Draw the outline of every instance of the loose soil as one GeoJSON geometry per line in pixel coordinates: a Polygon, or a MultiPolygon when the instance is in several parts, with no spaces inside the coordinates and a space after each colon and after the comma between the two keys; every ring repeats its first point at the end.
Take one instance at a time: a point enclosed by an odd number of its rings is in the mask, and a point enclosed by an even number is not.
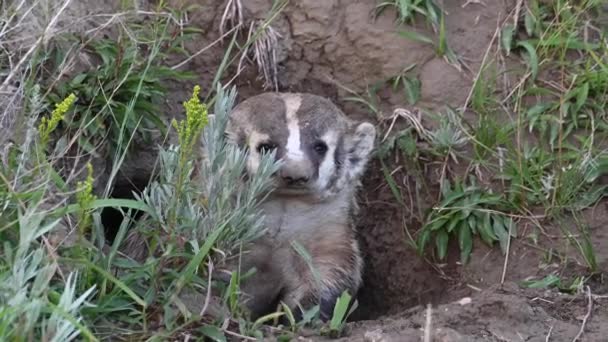
{"type": "MultiPolygon", "coordinates": [[[[590,298],[584,290],[575,295],[521,288],[520,281],[530,277],[541,277],[552,272],[568,276],[584,272],[584,262],[570,243],[561,239],[562,231],[553,222],[518,220],[519,238],[513,241],[507,259],[498,248],[490,248],[476,240],[470,264],[459,265],[458,251],[452,246],[447,263],[440,264],[418,255],[408,242],[421,225],[421,215],[437,196],[438,168],[431,165],[425,170],[430,186],[423,194],[424,203],[414,203],[412,192],[416,184],[408,166],[399,160],[387,165],[392,170],[401,167],[394,175],[404,190],[408,204],[405,208],[397,205],[385,180],[379,162],[373,160],[360,194],[361,210],[357,226],[366,262],[364,285],[358,296],[359,306],[351,318],[344,341],[420,341],[426,324],[427,304],[431,304],[431,327],[434,341],[572,341],[585,321],[582,341],[608,341],[608,298],[598,296],[608,293],[608,286],[599,278],[591,281],[590,298]],[[547,257],[549,249],[557,251],[562,259],[547,257]],[[536,245],[529,236],[540,235],[536,245]],[[589,297],[593,303],[589,311],[589,297]]],[[[440,5],[447,11],[448,43],[466,65],[461,71],[436,55],[433,47],[405,39],[398,31],[413,28],[395,23],[395,13],[389,10],[376,19],[371,16],[376,2],[368,0],[300,0],[291,2],[272,25],[280,34],[278,81],[280,91],[310,92],[328,97],[340,105],[352,118],[373,120],[383,132],[387,127],[389,117],[395,107],[409,108],[403,91],[392,92],[387,84],[379,90],[380,117],[373,117],[365,106],[344,100],[350,95],[343,87],[362,93],[372,84],[386,80],[412,65],[422,84],[419,108],[440,109],[446,105],[462,106],[498,25],[515,8],[515,0],[445,1],[440,5]]],[[[166,111],[176,113],[195,83],[208,90],[225,51],[227,42],[210,48],[184,66],[201,76],[194,82],[171,85],[172,93],[166,100],[166,111]]],[[[218,29],[225,1],[204,0],[196,2],[200,9],[189,14],[190,24],[207,30],[202,38],[187,44],[186,48],[193,54],[220,37],[218,29]]],[[[601,203],[583,213],[589,223],[600,271],[608,269],[608,204],[601,203]]],[[[254,66],[250,65],[235,80],[240,99],[265,91],[254,66]]],[[[265,0],[243,0],[245,22],[264,17],[273,2],[265,0]]],[[[121,181],[127,185],[129,178],[145,175],[146,161],[132,161],[137,168],[123,170],[121,181]]],[[[432,34],[421,20],[413,26],[416,31],[432,34]]],[[[172,0],[175,5],[187,5],[195,1],[172,0]]],[[[224,83],[232,77],[237,68],[231,67],[224,83]]],[[[561,222],[562,229],[573,227],[570,222],[561,222]]],[[[309,337],[313,340],[326,340],[322,336],[309,337]]],[[[148,160],[154,160],[149,151],[145,155],[148,160]]],[[[423,115],[423,124],[430,124],[423,115]]]]}

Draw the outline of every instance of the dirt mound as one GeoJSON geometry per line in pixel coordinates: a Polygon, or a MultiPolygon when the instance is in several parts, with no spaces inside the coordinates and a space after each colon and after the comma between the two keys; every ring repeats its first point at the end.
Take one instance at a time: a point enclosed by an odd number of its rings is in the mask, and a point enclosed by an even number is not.
{"type": "MultiPolygon", "coordinates": [[[[516,284],[506,284],[502,286],[494,286],[472,297],[466,297],[456,302],[432,307],[430,323],[433,341],[453,342],[466,341],[574,341],[576,336],[581,336],[577,341],[606,341],[608,314],[605,305],[608,298],[584,295],[572,296],[553,291],[521,290],[516,284]]],[[[421,341],[427,321],[427,310],[417,307],[404,313],[373,321],[359,321],[349,325],[349,336],[338,341],[388,342],[393,341],[408,342],[421,341]]]]}

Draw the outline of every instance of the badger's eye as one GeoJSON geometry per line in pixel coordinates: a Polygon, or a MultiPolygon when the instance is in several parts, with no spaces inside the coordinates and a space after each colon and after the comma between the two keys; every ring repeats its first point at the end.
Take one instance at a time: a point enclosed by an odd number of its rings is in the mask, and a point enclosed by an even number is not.
{"type": "Polygon", "coordinates": [[[328,149],[327,145],[323,142],[320,141],[320,142],[315,143],[315,144],[313,147],[316,152],[321,155],[325,154],[326,153],[328,149]]]}
{"type": "Polygon", "coordinates": [[[268,153],[276,147],[274,144],[268,142],[266,143],[262,143],[258,145],[257,149],[259,153],[268,153]]]}

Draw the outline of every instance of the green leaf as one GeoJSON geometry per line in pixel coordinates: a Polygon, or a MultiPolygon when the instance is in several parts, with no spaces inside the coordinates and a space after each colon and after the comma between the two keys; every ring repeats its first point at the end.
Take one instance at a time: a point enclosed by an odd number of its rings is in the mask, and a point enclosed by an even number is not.
{"type": "Polygon", "coordinates": [[[450,206],[453,202],[462,198],[467,194],[461,190],[455,189],[451,193],[447,193],[447,189],[445,194],[444,192],[444,197],[446,197],[442,200],[441,205],[442,207],[446,207],[450,206]]]}
{"type": "Polygon", "coordinates": [[[386,181],[390,188],[393,195],[400,205],[405,206],[405,203],[403,197],[402,197],[400,189],[389,171],[382,160],[381,159],[382,169],[383,173],[386,181]]]}
{"type": "Polygon", "coordinates": [[[524,17],[524,23],[526,31],[529,37],[533,36],[536,26],[536,17],[530,12],[532,11],[527,10],[524,17]]]}
{"type": "Polygon", "coordinates": [[[429,37],[425,35],[412,31],[401,31],[397,33],[404,38],[423,43],[431,45],[435,45],[434,44],[433,40],[429,37]]]}
{"type": "Polygon", "coordinates": [[[202,327],[199,330],[202,334],[216,342],[227,342],[226,337],[223,331],[220,330],[217,326],[211,325],[206,325],[202,327]]]}
{"type": "Polygon", "coordinates": [[[334,331],[342,331],[343,323],[346,317],[347,310],[352,297],[346,290],[341,295],[336,302],[332,318],[330,322],[330,329],[334,331]]]}
{"type": "MultiPolygon", "coordinates": [[[[143,211],[150,214],[154,214],[154,210],[144,203],[145,202],[135,200],[125,199],[110,198],[108,199],[99,199],[92,202],[89,209],[99,209],[109,207],[121,207],[143,211]]],[[[59,214],[66,215],[78,212],[81,209],[79,204],[72,204],[65,207],[56,209],[50,214],[54,215],[59,214]]]]}
{"type": "Polygon", "coordinates": [[[576,103],[574,111],[577,112],[584,106],[587,101],[590,87],[588,82],[585,82],[582,87],[578,88],[576,94],[576,103]]]}
{"type": "Polygon", "coordinates": [[[440,230],[437,234],[435,239],[437,251],[437,255],[440,260],[444,260],[445,257],[447,253],[447,250],[449,238],[448,234],[444,230],[440,230]]]}
{"type": "Polygon", "coordinates": [[[146,308],[146,302],[141,298],[130,288],[123,282],[110,273],[89,261],[88,260],[74,259],[66,258],[62,258],[62,260],[69,262],[83,265],[97,272],[106,278],[113,283],[142,307],[146,308]]]}
{"type": "Polygon", "coordinates": [[[420,80],[416,78],[412,79],[407,77],[403,77],[403,84],[405,89],[408,102],[411,105],[415,105],[420,98],[421,90],[421,84],[420,80]]]}
{"type": "Polygon", "coordinates": [[[448,232],[452,232],[457,225],[461,222],[457,217],[453,217],[448,223],[446,230],[448,232]]]}
{"type": "Polygon", "coordinates": [[[70,85],[71,87],[75,87],[81,84],[85,79],[88,75],[89,74],[83,73],[76,76],[70,81],[70,85]]]}
{"type": "Polygon", "coordinates": [[[469,227],[469,228],[473,234],[476,234],[477,230],[478,232],[477,225],[477,216],[475,215],[469,215],[467,219],[467,223],[469,227]]]}
{"type": "MultiPolygon", "coordinates": [[[[555,148],[555,144],[558,137],[560,125],[556,122],[552,122],[550,126],[550,133],[549,142],[552,149],[555,148]]],[[[568,103],[564,103],[564,107],[568,107],[568,103]]]]}
{"type": "Polygon", "coordinates": [[[431,235],[431,230],[424,228],[423,229],[418,238],[418,251],[419,255],[422,255],[431,235]]]}
{"type": "Polygon", "coordinates": [[[522,47],[526,50],[528,54],[528,61],[531,72],[532,79],[533,81],[537,78],[539,70],[539,64],[538,57],[536,51],[536,50],[529,41],[519,41],[516,45],[522,47]]]}
{"type": "Polygon", "coordinates": [[[252,327],[253,331],[258,329],[265,323],[280,317],[284,315],[284,313],[282,312],[274,312],[261,317],[257,319],[254,323],[252,327]]]}
{"type": "Polygon", "coordinates": [[[396,139],[396,143],[400,151],[402,151],[406,156],[413,157],[417,155],[417,147],[416,142],[409,130],[405,131],[402,131],[398,138],[396,139]]]}
{"type": "Polygon", "coordinates": [[[506,230],[502,220],[500,217],[494,217],[493,220],[493,230],[498,239],[503,255],[506,253],[508,244],[509,236],[507,231],[506,230]]]}
{"type": "Polygon", "coordinates": [[[552,105],[553,104],[545,103],[540,103],[533,106],[527,110],[526,115],[526,119],[530,120],[529,127],[531,133],[534,128],[535,124],[539,119],[541,116],[541,114],[545,113],[552,105]]]}
{"type": "Polygon", "coordinates": [[[477,226],[479,234],[482,240],[490,246],[492,246],[494,242],[494,241],[498,240],[497,236],[494,234],[493,229],[491,223],[490,214],[487,212],[483,214],[483,223],[477,226]]]}
{"type": "Polygon", "coordinates": [[[517,227],[513,221],[513,219],[512,218],[508,216],[504,216],[503,218],[503,222],[505,227],[506,232],[510,232],[511,237],[516,238],[517,236],[517,227]]]}
{"type": "Polygon", "coordinates": [[[200,266],[211,249],[214,245],[217,239],[231,221],[234,214],[227,218],[221,226],[215,228],[215,229],[206,239],[203,245],[199,250],[189,262],[184,270],[181,274],[179,278],[174,282],[175,286],[173,293],[172,298],[178,295],[180,290],[181,290],[188,280],[192,279],[192,278],[196,271],[200,266]]]}
{"type": "Polygon", "coordinates": [[[551,274],[540,280],[534,280],[526,281],[522,282],[522,286],[529,288],[540,288],[544,289],[559,285],[560,281],[560,278],[552,274],[551,274]]]}
{"type": "Polygon", "coordinates": [[[445,215],[441,215],[443,216],[434,217],[432,221],[428,222],[425,226],[425,228],[431,231],[433,231],[437,230],[441,228],[448,222],[449,216],[445,215]]]}
{"type": "Polygon", "coordinates": [[[509,24],[504,26],[501,32],[501,41],[503,49],[506,51],[506,55],[509,56],[512,46],[514,31],[515,30],[513,25],[509,24]]]}
{"type": "Polygon", "coordinates": [[[461,260],[462,264],[468,263],[472,249],[472,238],[471,231],[466,223],[462,222],[459,226],[459,245],[461,253],[461,260]]]}

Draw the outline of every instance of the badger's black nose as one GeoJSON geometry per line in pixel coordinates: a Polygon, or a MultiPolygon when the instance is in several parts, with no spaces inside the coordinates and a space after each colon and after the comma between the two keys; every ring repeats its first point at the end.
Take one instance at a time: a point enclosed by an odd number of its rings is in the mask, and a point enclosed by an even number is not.
{"type": "Polygon", "coordinates": [[[286,177],[282,177],[285,182],[290,185],[302,185],[308,182],[309,178],[308,177],[304,177],[294,178],[290,176],[284,176],[286,177]]]}
{"type": "Polygon", "coordinates": [[[309,167],[303,163],[298,163],[288,162],[280,169],[279,175],[287,185],[303,185],[307,183],[310,179],[310,171],[309,167]]]}

